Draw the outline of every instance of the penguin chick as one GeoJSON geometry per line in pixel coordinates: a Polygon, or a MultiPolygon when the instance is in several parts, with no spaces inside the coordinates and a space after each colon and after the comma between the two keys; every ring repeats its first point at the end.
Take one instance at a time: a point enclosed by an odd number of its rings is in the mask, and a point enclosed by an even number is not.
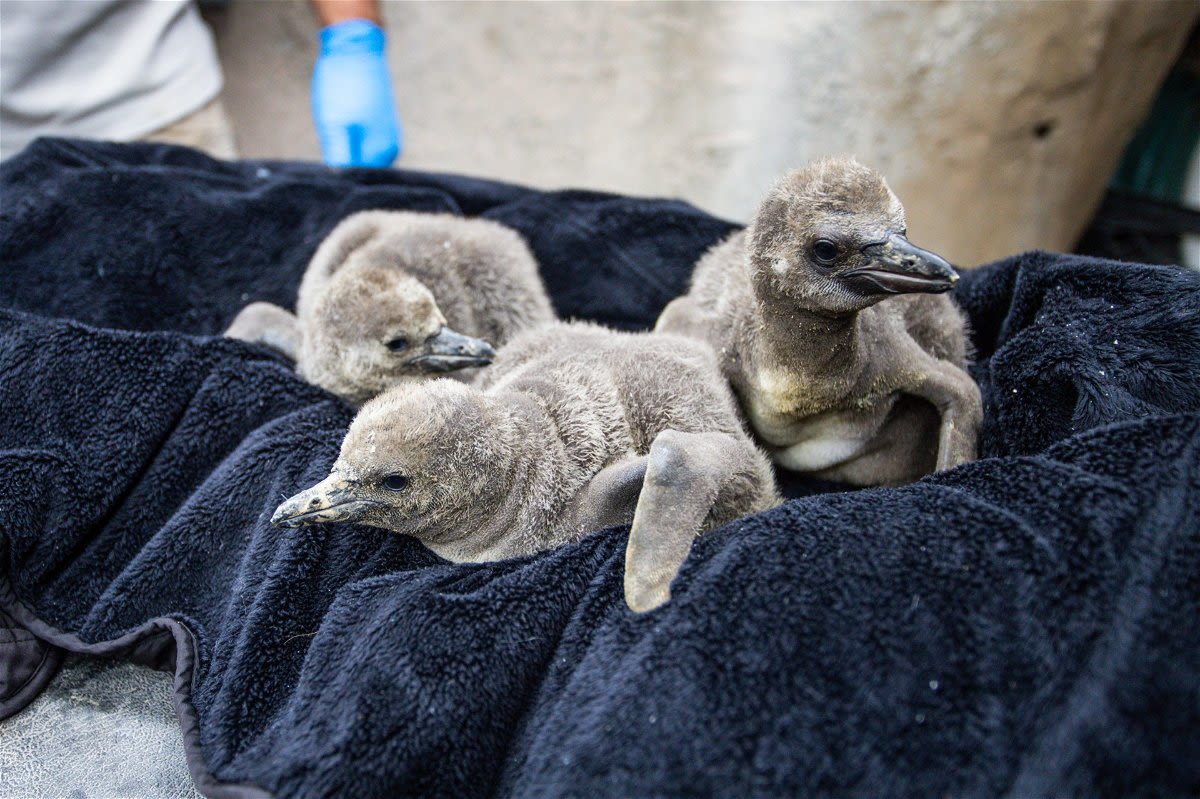
{"type": "Polygon", "coordinates": [[[907,241],[904,209],[879,173],[849,158],[821,160],[785,176],[768,192],[749,228],[716,245],[698,261],[689,293],[667,305],[655,330],[693,335],[712,345],[751,425],[776,462],[785,468],[861,485],[898,484],[973,460],[982,412],[979,388],[966,372],[967,340],[964,317],[946,293],[959,278],[948,262],[907,241]]]}
{"type": "Polygon", "coordinates": [[[379,210],[358,213],[344,219],[319,246],[300,282],[296,315],[261,301],[245,307],[225,335],[270,345],[297,361],[297,369],[304,378],[358,405],[392,385],[451,371],[487,365],[495,354],[493,350],[521,330],[553,321],[554,315],[531,252],[517,232],[497,223],[445,214],[379,210]]]}
{"type": "Polygon", "coordinates": [[[625,595],[631,609],[650,611],[670,598],[669,586],[699,533],[779,503],[770,463],[742,426],[733,397],[708,346],[681,336],[621,333],[583,323],[560,323],[522,334],[501,350],[496,362],[472,385],[444,379],[394,387],[364,405],[353,421],[328,478],[279,505],[272,524],[291,527],[314,523],[359,522],[415,536],[439,555],[452,561],[488,561],[531,554],[579,539],[591,530],[633,522],[626,555],[625,595]]]}

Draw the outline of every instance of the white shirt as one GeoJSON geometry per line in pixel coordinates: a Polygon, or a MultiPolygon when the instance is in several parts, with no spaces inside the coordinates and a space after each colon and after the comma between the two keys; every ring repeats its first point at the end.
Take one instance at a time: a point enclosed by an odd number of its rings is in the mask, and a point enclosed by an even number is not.
{"type": "Polygon", "coordinates": [[[211,34],[190,0],[0,0],[0,159],[14,154],[39,135],[53,135],[118,140],[135,139],[183,118],[215,97],[221,89],[221,72],[211,34]]]}

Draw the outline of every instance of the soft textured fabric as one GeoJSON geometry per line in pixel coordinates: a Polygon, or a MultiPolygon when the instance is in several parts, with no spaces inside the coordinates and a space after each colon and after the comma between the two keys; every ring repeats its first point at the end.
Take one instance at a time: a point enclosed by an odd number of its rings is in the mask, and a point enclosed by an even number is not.
{"type": "Polygon", "coordinates": [[[620,595],[626,528],[606,530],[552,553],[494,564],[448,565],[408,538],[358,526],[273,529],[268,520],[279,500],[325,475],[352,412],[264,350],[213,337],[249,299],[291,305],[307,256],[342,216],[369,207],[447,210],[504,221],[529,239],[560,313],[641,328],[683,287],[696,256],[733,227],[682,203],[576,192],[547,193],[463,178],[405,172],[342,172],[282,163],[221,164],[180,148],[42,141],[0,170],[0,400],[1,517],[0,606],[45,640],[176,669],[177,703],[199,786],[211,796],[920,796],[1185,796],[1200,792],[1200,275],[1185,271],[1031,252],[966,274],[956,295],[972,321],[986,411],[980,461],[902,488],[849,491],[789,477],[790,502],[699,538],[665,608],[636,617],[620,595]]]}
{"type": "Polygon", "coordinates": [[[29,704],[45,687],[57,673],[62,660],[62,650],[52,646],[34,636],[10,615],[0,609],[0,720],[9,717],[29,704]]]}

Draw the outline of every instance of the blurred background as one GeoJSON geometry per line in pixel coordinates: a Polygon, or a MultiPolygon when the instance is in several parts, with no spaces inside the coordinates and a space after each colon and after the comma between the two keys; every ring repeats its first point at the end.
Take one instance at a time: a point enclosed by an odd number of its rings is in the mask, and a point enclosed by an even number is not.
{"type": "MultiPolygon", "coordinates": [[[[912,236],[960,265],[972,265],[1031,248],[1074,249],[1090,226],[1133,136],[1149,120],[1151,129],[1125,164],[1124,190],[1200,207],[1200,173],[1194,153],[1200,129],[1200,41],[1195,33],[1198,2],[950,2],[731,3],[382,3],[390,70],[405,128],[405,149],[398,166],[461,172],[545,187],[581,186],[629,193],[680,196],[718,215],[745,222],[770,182],[782,172],[823,154],[850,152],[884,173],[908,209],[912,236]],[[1163,108],[1153,106],[1169,74],[1173,92],[1163,108]]],[[[307,107],[311,66],[317,54],[317,23],[305,0],[208,4],[226,79],[224,94],[242,155],[316,159],[320,154],[307,107]]],[[[1197,223],[1164,209],[1116,200],[1084,245],[1101,254],[1178,262],[1176,229],[1197,223]]]]}
{"type": "Polygon", "coordinates": [[[714,214],[744,223],[775,177],[820,155],[851,154],[882,171],[905,204],[914,239],[966,267],[1032,248],[1079,251],[1129,260],[1200,264],[1197,209],[1200,205],[1200,45],[1198,0],[1060,0],[1049,2],[417,2],[370,0],[0,0],[0,154],[8,157],[38,133],[120,139],[151,138],[192,144],[224,157],[323,159],[331,165],[396,166],[467,173],[545,188],[576,187],[683,198],[714,214]]]}

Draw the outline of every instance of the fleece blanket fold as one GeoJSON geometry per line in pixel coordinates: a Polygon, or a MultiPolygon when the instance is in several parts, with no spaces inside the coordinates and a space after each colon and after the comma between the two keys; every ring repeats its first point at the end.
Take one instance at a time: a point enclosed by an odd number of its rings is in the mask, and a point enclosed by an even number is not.
{"type": "MultiPolygon", "coordinates": [[[[685,286],[692,262],[733,227],[681,202],[530,189],[459,177],[402,171],[333,171],[309,164],[214,161],[183,148],[42,140],[0,168],[0,468],[0,608],[25,629],[12,637],[133,659],[173,671],[192,772],[204,793],[218,797],[753,796],[1180,796],[1200,794],[1200,275],[1183,270],[1032,252],[966,273],[955,296],[971,319],[986,413],[980,461],[899,489],[852,490],[788,477],[789,502],[699,538],[665,608],[639,617],[623,606],[621,580],[627,528],[606,529],[552,553],[494,564],[450,565],[404,537],[360,526],[273,529],[268,520],[278,502],[327,473],[352,412],[263,349],[215,337],[248,300],[292,305],[300,274],[320,239],[345,215],[364,208],[414,208],[484,216],[514,227],[530,241],[560,314],[641,329],[685,286]]],[[[24,663],[23,685],[36,670],[28,650],[6,661],[24,663]]]]}

